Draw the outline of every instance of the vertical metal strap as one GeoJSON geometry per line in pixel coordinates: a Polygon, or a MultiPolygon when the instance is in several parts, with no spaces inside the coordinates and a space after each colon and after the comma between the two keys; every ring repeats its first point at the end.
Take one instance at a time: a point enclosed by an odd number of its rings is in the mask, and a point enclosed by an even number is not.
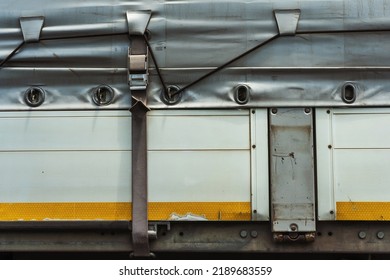
{"type": "MultiPolygon", "coordinates": [[[[133,106],[130,110],[132,114],[132,230],[133,252],[133,257],[149,257],[150,253],[148,233],[148,209],[147,176],[147,111],[149,111],[146,105],[146,87],[132,87],[130,78],[130,86],[133,106]]],[[[133,36],[132,41],[131,48],[129,52],[129,60],[132,60],[131,56],[147,55],[147,47],[143,36],[133,36]]],[[[129,78],[132,74],[131,63],[129,63],[129,78]]]]}

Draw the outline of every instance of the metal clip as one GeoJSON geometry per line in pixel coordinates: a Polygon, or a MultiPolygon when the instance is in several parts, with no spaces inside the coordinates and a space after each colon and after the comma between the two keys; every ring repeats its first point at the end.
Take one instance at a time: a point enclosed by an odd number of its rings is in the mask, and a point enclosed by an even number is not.
{"type": "Polygon", "coordinates": [[[131,53],[131,49],[129,47],[128,62],[128,81],[130,88],[130,90],[146,90],[146,88],[148,84],[148,50],[147,48],[146,54],[133,54],[131,53]]]}
{"type": "Polygon", "coordinates": [[[23,17],[19,18],[19,20],[24,40],[25,43],[35,42],[39,42],[41,33],[43,26],[45,18],[42,16],[39,16],[35,17],[23,17]]]}

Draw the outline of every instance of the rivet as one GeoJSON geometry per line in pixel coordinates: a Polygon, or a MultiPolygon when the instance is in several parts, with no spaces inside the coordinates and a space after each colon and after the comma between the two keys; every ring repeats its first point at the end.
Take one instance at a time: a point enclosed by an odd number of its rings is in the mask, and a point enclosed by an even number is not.
{"type": "Polygon", "coordinates": [[[254,230],[253,231],[252,230],[250,234],[252,238],[257,238],[258,234],[258,232],[254,230]]]}
{"type": "Polygon", "coordinates": [[[242,230],[240,233],[241,238],[246,238],[248,236],[248,232],[246,230],[242,230]]]}
{"type": "Polygon", "coordinates": [[[332,145],[328,145],[328,148],[331,149],[332,147],[332,145]]]}
{"type": "Polygon", "coordinates": [[[252,145],[252,148],[255,149],[256,147],[256,145],[252,145]]]}
{"type": "Polygon", "coordinates": [[[307,115],[308,114],[311,112],[311,109],[309,108],[305,108],[304,111],[307,115]]]}
{"type": "Polygon", "coordinates": [[[278,110],[276,108],[272,108],[271,111],[272,114],[276,114],[278,110]]]}
{"type": "Polygon", "coordinates": [[[383,239],[385,237],[385,233],[381,231],[380,230],[377,234],[377,238],[379,239],[383,239]]]}
{"type": "Polygon", "coordinates": [[[358,234],[358,235],[360,239],[365,239],[367,235],[366,234],[364,231],[360,231],[358,234]]]}

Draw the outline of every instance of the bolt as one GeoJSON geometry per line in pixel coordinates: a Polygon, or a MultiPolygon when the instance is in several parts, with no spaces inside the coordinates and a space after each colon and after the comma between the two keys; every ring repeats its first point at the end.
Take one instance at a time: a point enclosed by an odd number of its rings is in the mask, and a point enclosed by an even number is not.
{"type": "Polygon", "coordinates": [[[242,230],[240,233],[241,238],[246,238],[248,236],[248,232],[246,230],[242,230]]]}
{"type": "Polygon", "coordinates": [[[331,149],[332,147],[332,145],[328,145],[328,148],[331,149]]]}
{"type": "Polygon", "coordinates": [[[253,231],[252,230],[250,234],[252,238],[256,238],[258,236],[258,232],[254,230],[253,231]]]}
{"type": "Polygon", "coordinates": [[[252,114],[255,114],[255,110],[252,110],[252,114]]]}
{"type": "Polygon", "coordinates": [[[308,114],[311,112],[311,109],[309,108],[305,108],[304,111],[307,115],[308,114]]]}
{"type": "Polygon", "coordinates": [[[276,114],[278,110],[276,108],[272,108],[271,110],[272,114],[276,114]]]}
{"type": "Polygon", "coordinates": [[[315,235],[316,237],[315,233],[306,233],[305,236],[305,240],[308,242],[314,242],[315,240],[315,235]]]}
{"type": "Polygon", "coordinates": [[[333,215],[334,213],[333,209],[332,211],[331,209],[330,214],[333,215]]]}
{"type": "Polygon", "coordinates": [[[284,240],[284,235],[280,233],[274,233],[273,236],[273,240],[276,242],[283,242],[284,240]]]}
{"type": "Polygon", "coordinates": [[[381,231],[380,230],[377,234],[377,238],[379,239],[383,239],[385,237],[385,233],[381,231]]]}
{"type": "Polygon", "coordinates": [[[330,110],[327,110],[326,113],[329,114],[330,114],[330,110]]]}
{"type": "Polygon", "coordinates": [[[291,223],[290,228],[292,231],[297,231],[298,230],[298,226],[296,224],[292,224],[291,223]]]}
{"type": "Polygon", "coordinates": [[[358,235],[360,239],[365,239],[367,235],[366,234],[364,231],[360,231],[358,234],[358,235]]]}
{"type": "Polygon", "coordinates": [[[252,148],[255,149],[256,147],[256,145],[252,145],[252,148]]]}

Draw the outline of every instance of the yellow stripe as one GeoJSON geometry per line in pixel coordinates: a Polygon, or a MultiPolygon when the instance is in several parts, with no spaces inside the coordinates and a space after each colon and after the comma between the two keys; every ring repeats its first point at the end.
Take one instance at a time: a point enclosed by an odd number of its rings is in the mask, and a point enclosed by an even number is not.
{"type": "Polygon", "coordinates": [[[375,220],[386,221],[390,220],[390,202],[336,202],[336,220],[360,220],[371,221],[375,220]]]}
{"type": "MultiPolygon", "coordinates": [[[[0,221],[15,221],[20,220],[29,221],[34,220],[38,221],[47,220],[131,220],[131,203],[99,202],[95,202],[69,203],[65,203],[0,203],[0,221]]],[[[251,220],[251,208],[249,202],[149,202],[149,220],[168,220],[172,214],[183,216],[190,213],[191,214],[201,216],[209,220],[251,220]]]]}
{"type": "Polygon", "coordinates": [[[250,202],[174,202],[176,203],[168,202],[153,202],[149,204],[149,220],[167,220],[174,213],[178,215],[185,215],[189,213],[207,218],[209,220],[251,220],[251,209],[250,202]]]}

